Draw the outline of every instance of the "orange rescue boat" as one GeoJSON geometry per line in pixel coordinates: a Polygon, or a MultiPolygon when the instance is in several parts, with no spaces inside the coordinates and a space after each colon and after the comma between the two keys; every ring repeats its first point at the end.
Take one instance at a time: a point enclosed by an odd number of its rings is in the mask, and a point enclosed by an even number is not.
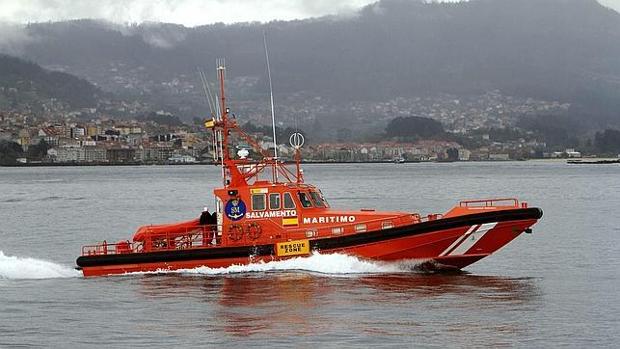
{"type": "Polygon", "coordinates": [[[205,126],[213,131],[216,161],[222,166],[223,187],[214,190],[216,206],[213,216],[206,211],[199,219],[167,225],[150,225],[139,228],[131,240],[85,246],[76,262],[85,277],[152,271],[187,269],[203,266],[214,268],[277,260],[309,255],[316,251],[322,253],[342,253],[369,260],[388,261],[414,260],[442,268],[461,269],[495,252],[524,232],[531,232],[531,228],[542,216],[542,211],[516,199],[492,199],[463,201],[446,213],[422,216],[416,213],[398,212],[381,212],[373,210],[345,211],[332,209],[319,189],[304,182],[300,164],[300,149],[303,144],[303,136],[297,133],[291,136],[290,141],[295,150],[295,165],[291,166],[281,162],[276,155],[270,156],[249,136],[242,131],[227,107],[224,95],[224,68],[222,64],[217,68],[220,88],[219,114],[205,121],[205,126]],[[232,154],[231,140],[234,134],[247,141],[262,158],[256,161],[249,159],[247,150],[232,154]]]}

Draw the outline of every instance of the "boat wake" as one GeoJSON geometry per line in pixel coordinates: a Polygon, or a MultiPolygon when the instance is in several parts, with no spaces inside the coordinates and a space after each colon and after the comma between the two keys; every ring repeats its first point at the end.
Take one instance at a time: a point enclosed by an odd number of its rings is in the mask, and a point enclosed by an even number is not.
{"type": "Polygon", "coordinates": [[[188,273],[212,275],[257,272],[286,271],[302,271],[332,275],[364,274],[371,273],[387,273],[400,272],[399,268],[395,265],[365,261],[355,257],[342,254],[320,254],[316,253],[307,257],[298,257],[285,260],[253,263],[248,265],[235,265],[224,268],[217,268],[201,267],[188,270],[179,270],[183,273],[188,273]]]}
{"type": "MultiPolygon", "coordinates": [[[[223,268],[212,268],[204,266],[191,269],[167,270],[160,270],[152,272],[138,272],[123,274],[128,275],[169,274],[194,275],[225,275],[272,272],[303,272],[333,276],[345,276],[365,274],[405,273],[421,271],[420,266],[424,265],[425,261],[410,261],[394,263],[378,262],[363,260],[356,257],[343,254],[322,254],[316,253],[307,257],[297,257],[285,260],[253,263],[246,265],[234,265],[223,268]]],[[[82,272],[70,267],[52,262],[28,257],[7,256],[0,250],[0,280],[20,280],[66,278],[82,277],[82,272]]]]}
{"type": "Polygon", "coordinates": [[[375,262],[360,259],[356,257],[343,254],[323,254],[316,253],[307,257],[297,257],[285,260],[253,263],[246,265],[234,265],[222,268],[211,268],[206,266],[189,269],[182,269],[171,271],[165,270],[161,270],[154,272],[143,272],[129,273],[124,275],[165,274],[206,275],[221,275],[255,273],[274,272],[304,272],[334,276],[343,276],[365,274],[402,273],[415,271],[415,267],[422,262],[411,261],[400,263],[375,262]]]}
{"type": "Polygon", "coordinates": [[[64,278],[81,277],[82,273],[70,267],[48,261],[26,257],[7,256],[0,250],[0,279],[14,279],[18,280],[31,279],[41,279],[64,278]]]}

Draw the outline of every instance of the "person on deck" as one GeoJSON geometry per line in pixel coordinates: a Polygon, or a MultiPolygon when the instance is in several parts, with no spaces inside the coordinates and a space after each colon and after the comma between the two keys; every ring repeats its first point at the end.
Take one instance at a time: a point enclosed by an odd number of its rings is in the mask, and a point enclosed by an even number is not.
{"type": "Polygon", "coordinates": [[[213,224],[213,225],[217,224],[217,212],[214,211],[211,215],[210,220],[208,224],[213,224]]]}
{"type": "Polygon", "coordinates": [[[204,207],[199,220],[199,224],[201,225],[205,225],[210,224],[211,218],[212,217],[210,213],[209,212],[207,207],[204,207]]]}

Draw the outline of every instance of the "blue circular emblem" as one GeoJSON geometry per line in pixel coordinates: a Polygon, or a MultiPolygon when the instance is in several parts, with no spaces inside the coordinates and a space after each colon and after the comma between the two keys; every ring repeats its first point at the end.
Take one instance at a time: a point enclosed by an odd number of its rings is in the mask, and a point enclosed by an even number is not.
{"type": "Polygon", "coordinates": [[[244,202],[240,199],[235,198],[228,201],[226,205],[224,210],[226,215],[229,219],[233,221],[237,221],[245,217],[246,211],[246,206],[244,202]]]}

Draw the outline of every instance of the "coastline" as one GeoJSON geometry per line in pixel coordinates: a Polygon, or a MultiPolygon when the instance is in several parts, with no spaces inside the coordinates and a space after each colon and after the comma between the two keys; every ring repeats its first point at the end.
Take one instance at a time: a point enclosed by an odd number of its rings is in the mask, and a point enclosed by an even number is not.
{"type": "MultiPolygon", "coordinates": [[[[121,166],[185,166],[208,165],[219,165],[218,163],[208,162],[178,163],[152,163],[130,162],[120,162],[116,163],[104,162],[88,162],[80,163],[76,162],[62,163],[53,163],[33,162],[31,163],[20,163],[8,165],[0,165],[0,167],[98,167],[121,166]]],[[[566,162],[566,159],[523,159],[515,160],[478,160],[456,161],[437,160],[427,161],[406,161],[402,163],[395,163],[389,160],[359,161],[302,161],[301,164],[388,164],[392,165],[415,164],[419,164],[432,163],[437,164],[460,163],[505,163],[514,162],[537,161],[560,162],[566,162]]],[[[295,164],[291,161],[285,161],[284,164],[295,164]]]]}

